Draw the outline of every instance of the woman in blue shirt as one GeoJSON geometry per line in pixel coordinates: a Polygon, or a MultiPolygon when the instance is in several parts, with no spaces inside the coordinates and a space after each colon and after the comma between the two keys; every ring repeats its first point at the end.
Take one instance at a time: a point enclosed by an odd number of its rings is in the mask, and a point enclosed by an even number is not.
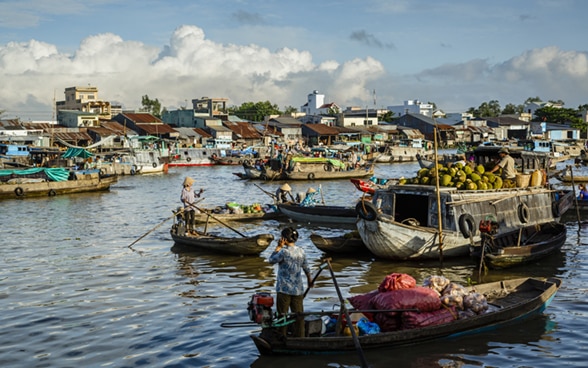
{"type": "MultiPolygon", "coordinates": [[[[277,311],[280,316],[287,314],[289,309],[293,313],[299,313],[303,312],[304,286],[301,271],[305,273],[309,287],[312,287],[311,273],[308,264],[304,250],[295,244],[298,238],[298,233],[293,227],[287,227],[282,230],[281,237],[276,248],[269,258],[269,264],[278,264],[278,271],[276,287],[277,295],[276,305],[277,311]]],[[[304,316],[298,316],[294,325],[293,335],[296,337],[304,337],[305,333],[304,328],[304,316]]],[[[286,335],[286,325],[281,330],[282,334],[286,335]]]]}

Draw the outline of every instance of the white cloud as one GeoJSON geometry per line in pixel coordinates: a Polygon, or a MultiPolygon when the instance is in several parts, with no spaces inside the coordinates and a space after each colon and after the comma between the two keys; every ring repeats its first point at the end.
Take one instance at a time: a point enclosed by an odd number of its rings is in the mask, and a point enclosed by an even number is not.
{"type": "Polygon", "coordinates": [[[139,108],[142,95],[159,99],[166,108],[173,109],[185,105],[185,101],[204,96],[228,98],[231,105],[239,105],[244,102],[268,100],[282,108],[289,105],[297,107],[305,103],[307,94],[316,89],[325,94],[327,102],[334,102],[343,107],[372,105],[371,91],[376,89],[379,107],[400,104],[403,100],[415,98],[434,102],[445,111],[459,111],[494,99],[503,105],[509,103],[521,104],[528,96],[538,96],[548,99],[563,99],[570,108],[586,102],[585,98],[588,94],[588,60],[585,52],[565,51],[555,47],[546,47],[527,51],[499,64],[491,64],[486,59],[474,59],[458,64],[447,64],[412,75],[395,75],[385,69],[381,61],[368,56],[349,60],[328,60],[316,65],[310,51],[284,48],[273,51],[257,45],[221,44],[207,39],[204,30],[195,26],[181,26],[173,32],[167,45],[157,47],[134,41],[127,41],[110,32],[86,37],[72,54],[62,53],[53,45],[33,40],[25,43],[10,43],[0,48],[0,110],[7,110],[3,117],[18,116],[22,119],[49,119],[52,115],[54,94],[57,100],[64,99],[63,90],[68,87],[89,84],[99,88],[101,99],[120,102],[127,108],[139,108]]]}

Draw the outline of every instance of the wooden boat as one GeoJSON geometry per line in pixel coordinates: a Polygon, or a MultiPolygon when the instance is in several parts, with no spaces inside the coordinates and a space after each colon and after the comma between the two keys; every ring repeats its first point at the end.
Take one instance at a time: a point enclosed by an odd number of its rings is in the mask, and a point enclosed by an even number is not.
{"type": "MultiPolygon", "coordinates": [[[[498,220],[501,225],[500,233],[517,230],[521,227],[556,221],[571,207],[570,195],[558,196],[547,186],[540,186],[493,189],[471,190],[459,189],[454,186],[443,186],[437,191],[434,185],[412,184],[402,184],[400,179],[397,184],[393,183],[375,191],[371,202],[361,202],[356,206],[359,216],[357,227],[361,237],[369,250],[379,258],[399,260],[439,259],[441,257],[456,257],[469,255],[469,244],[481,241],[476,225],[488,216],[498,214],[498,220]],[[439,219],[441,219],[442,243],[439,239],[439,219]]],[[[545,155],[520,152],[513,154],[521,174],[535,172],[548,166],[551,162],[545,155]]],[[[483,165],[493,163],[500,147],[478,147],[474,152],[476,164],[483,165]]],[[[419,181],[418,177],[405,181],[414,183],[419,181]]]]}
{"type": "Polygon", "coordinates": [[[321,223],[344,224],[354,224],[357,220],[357,213],[353,207],[337,206],[329,206],[321,205],[306,207],[291,203],[280,203],[278,206],[280,212],[294,221],[306,223],[321,223]]]}
{"type": "Polygon", "coordinates": [[[588,176],[584,173],[573,172],[573,169],[568,165],[566,168],[554,174],[554,177],[562,182],[567,184],[576,183],[588,183],[588,176]]]}
{"type": "Polygon", "coordinates": [[[331,237],[324,237],[313,232],[310,236],[312,243],[320,250],[327,253],[346,254],[368,253],[369,252],[357,232],[351,232],[343,236],[331,237]]]}
{"type": "Polygon", "coordinates": [[[385,188],[389,185],[398,183],[398,179],[388,179],[376,178],[374,177],[369,180],[365,180],[358,178],[354,178],[350,180],[358,190],[365,193],[369,195],[373,195],[377,189],[385,188]]]}
{"type": "Polygon", "coordinates": [[[202,232],[196,232],[196,234],[188,234],[183,224],[180,222],[173,224],[170,232],[171,236],[175,243],[184,246],[197,248],[220,253],[243,255],[257,255],[264,251],[271,243],[274,239],[273,234],[258,234],[253,236],[237,237],[223,237],[210,234],[206,234],[202,232]]]}
{"type": "Polygon", "coordinates": [[[291,180],[315,180],[344,179],[359,178],[373,176],[374,170],[373,165],[366,164],[362,166],[349,168],[347,164],[337,159],[321,158],[308,158],[294,157],[291,160],[284,174],[284,179],[291,180]]]}
{"type": "Polygon", "coordinates": [[[214,160],[212,159],[212,155],[221,156],[220,148],[207,148],[204,147],[200,148],[177,148],[170,152],[169,159],[169,167],[202,166],[211,166],[215,164],[214,160]]]}
{"type": "Polygon", "coordinates": [[[550,222],[533,226],[528,226],[509,232],[498,235],[484,234],[481,243],[470,247],[470,254],[477,262],[481,262],[490,268],[497,269],[506,268],[537,260],[559,250],[565,242],[566,238],[566,226],[557,222],[550,222]]]}
{"type": "MultiPolygon", "coordinates": [[[[262,324],[262,330],[260,334],[250,335],[261,355],[299,355],[350,352],[356,351],[358,345],[363,349],[392,348],[420,343],[429,342],[436,339],[448,339],[471,334],[478,334],[494,330],[512,323],[519,323],[529,317],[540,314],[546,309],[555,296],[561,284],[561,280],[556,278],[522,278],[482,284],[466,288],[467,291],[474,291],[484,295],[487,300],[489,307],[487,311],[467,317],[463,316],[446,323],[424,327],[357,336],[357,340],[352,336],[338,334],[301,337],[284,337],[270,324],[262,324]]],[[[331,315],[333,311],[304,313],[306,315],[331,315]]],[[[349,310],[350,314],[363,312],[360,310],[349,310]]]]}
{"type": "Polygon", "coordinates": [[[43,197],[86,192],[96,192],[109,190],[111,185],[117,182],[117,176],[101,176],[98,170],[94,170],[90,173],[81,171],[77,172],[72,172],[63,168],[32,168],[21,170],[0,170],[0,199],[18,199],[34,197],[43,197]]]}
{"type": "Polygon", "coordinates": [[[268,220],[277,220],[286,216],[278,211],[277,207],[274,211],[270,212],[239,213],[215,213],[215,209],[203,209],[208,213],[199,213],[195,215],[195,223],[214,223],[219,221],[226,222],[246,222],[268,220]],[[211,212],[212,216],[206,214],[211,212]]]}

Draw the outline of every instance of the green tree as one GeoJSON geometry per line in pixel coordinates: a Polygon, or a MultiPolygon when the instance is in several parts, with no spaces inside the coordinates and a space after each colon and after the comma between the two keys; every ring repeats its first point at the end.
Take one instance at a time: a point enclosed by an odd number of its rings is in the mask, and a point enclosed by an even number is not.
{"type": "Polygon", "coordinates": [[[298,112],[298,109],[290,105],[284,107],[284,113],[285,115],[289,115],[294,114],[298,112]]]}
{"type": "Polygon", "coordinates": [[[517,105],[510,103],[508,103],[502,111],[501,114],[504,115],[521,114],[524,110],[524,106],[522,105],[517,105]]]}
{"type": "Polygon", "coordinates": [[[266,116],[273,115],[281,115],[282,113],[276,104],[273,104],[269,101],[262,102],[246,102],[242,104],[238,107],[231,108],[231,112],[241,118],[254,121],[263,121],[266,116]]]}
{"type": "Polygon", "coordinates": [[[380,121],[388,122],[392,122],[394,118],[393,119],[394,112],[390,111],[385,112],[380,118],[380,121]]]}
{"type": "Polygon", "coordinates": [[[563,124],[570,123],[572,126],[580,128],[585,125],[582,121],[582,119],[578,117],[578,111],[573,109],[567,108],[562,108],[547,106],[535,110],[535,116],[533,121],[540,122],[546,122],[559,124],[563,124]]]}
{"type": "Polygon", "coordinates": [[[148,95],[144,95],[143,97],[142,95],[142,111],[148,112],[155,116],[159,118],[161,118],[161,104],[158,100],[157,97],[155,100],[151,100],[148,95]]]}
{"type": "Polygon", "coordinates": [[[496,117],[500,115],[501,111],[500,105],[497,100],[492,100],[488,102],[483,102],[477,109],[472,107],[469,108],[467,112],[472,114],[475,117],[496,117]]]}
{"type": "MultiPolygon", "coordinates": [[[[588,110],[588,104],[582,104],[584,105],[579,105],[578,108],[579,112],[580,111],[588,110]]],[[[1,112],[0,110],[0,114],[1,116],[1,112]]]]}

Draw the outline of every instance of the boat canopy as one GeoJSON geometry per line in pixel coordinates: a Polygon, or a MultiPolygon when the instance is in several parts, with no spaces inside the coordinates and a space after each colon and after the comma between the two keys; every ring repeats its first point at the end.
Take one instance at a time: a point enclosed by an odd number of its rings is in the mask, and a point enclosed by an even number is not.
{"type": "Polygon", "coordinates": [[[90,152],[82,148],[71,148],[71,147],[67,149],[67,151],[60,157],[65,158],[70,158],[77,157],[88,158],[94,155],[90,152]]]}

